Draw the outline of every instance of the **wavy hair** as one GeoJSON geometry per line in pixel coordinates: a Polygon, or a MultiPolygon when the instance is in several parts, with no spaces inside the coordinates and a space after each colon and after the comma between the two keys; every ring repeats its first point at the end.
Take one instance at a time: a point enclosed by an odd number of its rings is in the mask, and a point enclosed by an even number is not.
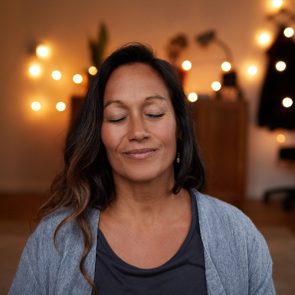
{"type": "Polygon", "coordinates": [[[84,238],[84,250],[80,260],[80,270],[87,281],[91,286],[94,292],[97,293],[93,280],[85,271],[84,263],[93,243],[93,239],[87,217],[87,208],[93,208],[103,210],[115,199],[116,195],[112,172],[101,137],[101,128],[103,120],[103,103],[105,87],[114,70],[123,65],[134,63],[142,63],[150,66],[163,80],[168,90],[174,110],[178,132],[177,151],[181,157],[180,163],[174,163],[175,181],[172,191],[175,195],[182,188],[189,189],[194,187],[200,190],[204,187],[204,170],[199,154],[194,133],[193,122],[189,109],[186,102],[186,98],[174,67],[164,60],[157,58],[149,47],[138,43],[130,43],[116,50],[105,60],[88,91],[80,113],[79,117],[68,133],[66,140],[64,154],[64,166],[62,170],[54,179],[51,186],[49,200],[40,208],[39,215],[40,219],[63,207],[70,208],[69,214],[57,227],[54,234],[54,242],[58,231],[67,221],[75,220],[80,227],[84,238]]]}

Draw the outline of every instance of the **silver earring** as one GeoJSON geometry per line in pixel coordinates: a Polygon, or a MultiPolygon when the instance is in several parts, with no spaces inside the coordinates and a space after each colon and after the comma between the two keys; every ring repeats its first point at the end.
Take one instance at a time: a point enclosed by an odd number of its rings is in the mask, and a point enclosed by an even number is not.
{"type": "Polygon", "coordinates": [[[181,153],[177,152],[176,163],[179,164],[180,162],[180,154],[181,153]]]}

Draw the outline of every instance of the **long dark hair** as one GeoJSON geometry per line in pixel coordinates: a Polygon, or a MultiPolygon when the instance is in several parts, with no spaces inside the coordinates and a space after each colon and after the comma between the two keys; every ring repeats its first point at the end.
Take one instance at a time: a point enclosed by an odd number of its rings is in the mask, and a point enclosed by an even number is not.
{"type": "Polygon", "coordinates": [[[113,52],[103,63],[88,92],[79,117],[67,136],[64,154],[64,169],[57,175],[52,184],[50,198],[41,208],[39,214],[40,218],[46,216],[62,207],[67,207],[71,209],[69,215],[56,227],[54,238],[62,225],[71,220],[77,220],[84,237],[84,250],[80,262],[80,269],[85,278],[95,291],[94,282],[84,269],[84,261],[90,250],[93,242],[90,227],[86,213],[88,208],[97,208],[101,210],[105,209],[115,198],[115,189],[111,167],[108,161],[105,149],[101,139],[101,129],[103,118],[103,102],[105,87],[113,71],[122,65],[134,63],[144,63],[154,69],[163,80],[169,92],[175,114],[178,133],[177,150],[181,158],[180,163],[174,163],[175,184],[171,191],[176,194],[182,188],[188,189],[193,188],[202,189],[204,184],[204,169],[198,151],[194,133],[193,122],[188,108],[183,90],[175,70],[168,62],[155,57],[151,49],[143,44],[133,43],[124,46],[113,52]]]}

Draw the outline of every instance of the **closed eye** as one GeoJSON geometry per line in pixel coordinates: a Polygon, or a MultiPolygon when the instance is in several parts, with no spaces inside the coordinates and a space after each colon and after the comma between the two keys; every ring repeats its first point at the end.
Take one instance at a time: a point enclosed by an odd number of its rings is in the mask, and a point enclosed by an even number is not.
{"type": "Polygon", "coordinates": [[[159,118],[164,116],[166,114],[164,113],[161,113],[157,114],[146,114],[148,117],[153,118],[159,118]]]}
{"type": "Polygon", "coordinates": [[[122,118],[114,119],[108,119],[108,122],[113,123],[117,123],[122,121],[127,117],[120,117],[122,118]]]}

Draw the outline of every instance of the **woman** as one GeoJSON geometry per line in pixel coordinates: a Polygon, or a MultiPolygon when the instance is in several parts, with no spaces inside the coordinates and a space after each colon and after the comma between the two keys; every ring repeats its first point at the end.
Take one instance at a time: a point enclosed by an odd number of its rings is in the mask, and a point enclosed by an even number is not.
{"type": "Polygon", "coordinates": [[[100,72],[88,94],[79,119],[67,139],[64,157],[65,163],[63,171],[53,182],[51,197],[41,210],[42,221],[29,239],[22,255],[10,294],[171,294],[275,294],[272,279],[272,262],[264,239],[248,218],[237,209],[218,200],[200,193],[204,180],[203,167],[196,147],[191,120],[185,101],[185,96],[173,68],[166,62],[155,57],[148,48],[140,44],[132,44],[120,48],[108,57],[102,66],[100,72]]]}

